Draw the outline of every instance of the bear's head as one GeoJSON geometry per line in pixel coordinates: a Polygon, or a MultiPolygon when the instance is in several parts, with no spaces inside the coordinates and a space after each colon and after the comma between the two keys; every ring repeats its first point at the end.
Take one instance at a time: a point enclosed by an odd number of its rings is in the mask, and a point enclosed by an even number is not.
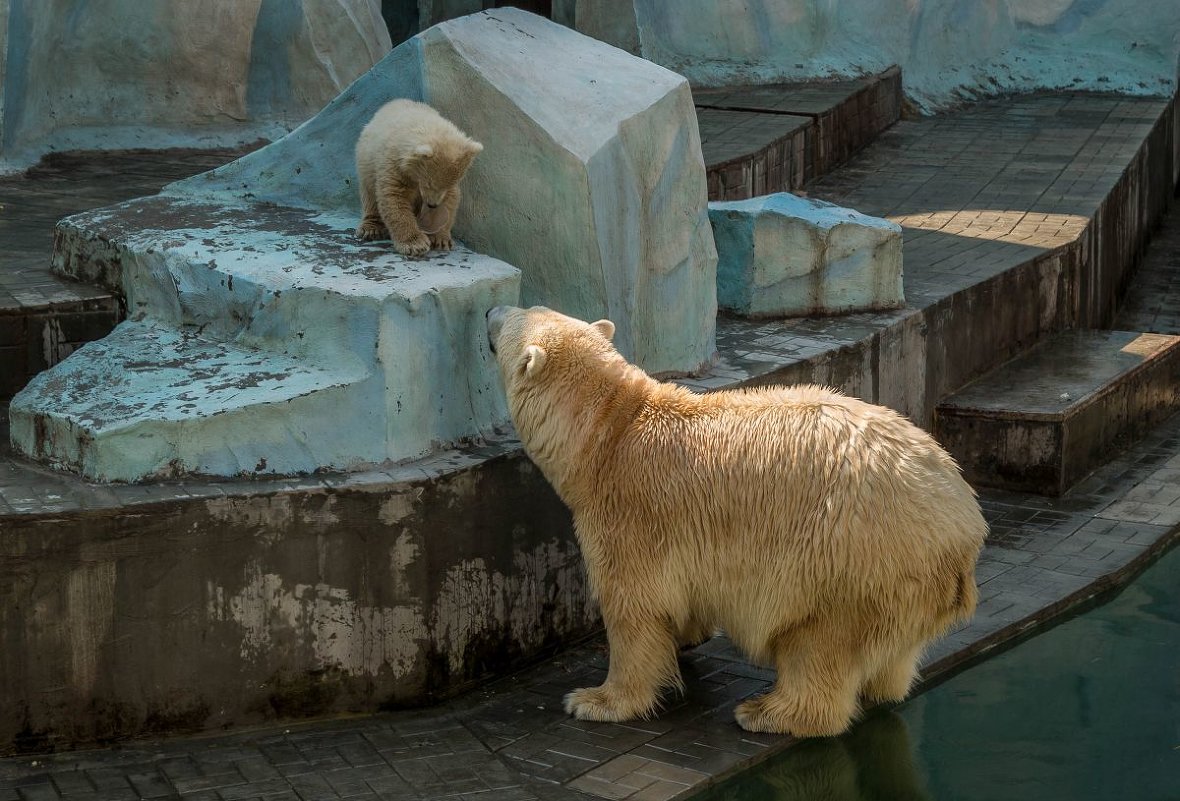
{"type": "Polygon", "coordinates": [[[416,182],[426,208],[433,209],[439,206],[450,189],[458,184],[468,170],[472,161],[483,149],[482,144],[466,136],[456,129],[429,142],[419,144],[412,150],[409,164],[405,166],[416,182]]]}
{"type": "Polygon", "coordinates": [[[564,370],[575,369],[584,371],[586,360],[618,355],[611,342],[616,326],[609,320],[603,319],[593,323],[587,323],[541,306],[535,306],[527,309],[509,306],[497,306],[486,313],[489,342],[492,352],[496,355],[506,389],[509,393],[543,377],[547,367],[564,370]]]}
{"type": "Polygon", "coordinates": [[[539,447],[567,440],[572,432],[565,426],[577,426],[577,421],[588,408],[596,383],[628,367],[610,342],[616,327],[607,319],[587,323],[541,306],[527,308],[497,306],[486,313],[489,345],[497,359],[512,416],[524,444],[536,460],[539,447]]]}

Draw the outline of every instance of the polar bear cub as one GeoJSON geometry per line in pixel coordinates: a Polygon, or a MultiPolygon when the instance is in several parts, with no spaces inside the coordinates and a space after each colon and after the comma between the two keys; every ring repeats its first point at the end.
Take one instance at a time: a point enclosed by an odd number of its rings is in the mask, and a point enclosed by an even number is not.
{"type": "Polygon", "coordinates": [[[448,250],[453,246],[451,230],[461,195],[458,185],[474,158],[483,148],[427,104],[407,99],[396,99],[383,106],[361,132],[356,147],[356,161],[362,207],[362,219],[355,234],[366,241],[390,237],[398,252],[410,256],[421,256],[433,248],[448,250]]]}
{"type": "Polygon", "coordinates": [[[601,605],[610,649],[609,671],[602,686],[574,690],[565,697],[566,711],[583,720],[618,721],[652,715],[662,688],[682,686],[676,655],[680,646],[700,642],[719,627],[754,660],[778,668],[772,691],[738,705],[735,718],[746,730],[810,736],[835,735],[847,729],[861,702],[902,700],[910,690],[924,644],[973,614],[978,595],[973,572],[987,529],[974,494],[950,456],[926,433],[895,412],[812,385],[698,393],[656,380],[624,360],[611,344],[612,322],[585,323],[544,308],[497,307],[487,313],[489,340],[499,365],[511,414],[525,448],[572,511],[590,582],[601,605]]]}

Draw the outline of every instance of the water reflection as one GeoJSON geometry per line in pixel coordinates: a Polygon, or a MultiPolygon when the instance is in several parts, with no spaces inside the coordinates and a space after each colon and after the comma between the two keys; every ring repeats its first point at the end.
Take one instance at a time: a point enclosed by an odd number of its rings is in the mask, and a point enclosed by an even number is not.
{"type": "Polygon", "coordinates": [[[760,769],[704,793],[693,801],[889,801],[931,801],[915,764],[908,731],[904,720],[895,712],[880,710],[872,713],[851,731],[839,738],[807,740],[795,746],[760,769]]]}

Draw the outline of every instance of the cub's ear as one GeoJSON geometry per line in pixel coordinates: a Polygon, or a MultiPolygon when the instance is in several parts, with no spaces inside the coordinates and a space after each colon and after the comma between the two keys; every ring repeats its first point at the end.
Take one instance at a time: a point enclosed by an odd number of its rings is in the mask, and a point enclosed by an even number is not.
{"type": "Polygon", "coordinates": [[[529,345],[525,350],[521,362],[522,371],[527,375],[533,375],[543,368],[547,359],[547,355],[544,349],[535,345],[529,345]]]}
{"type": "Polygon", "coordinates": [[[422,158],[430,158],[433,154],[433,147],[429,144],[423,143],[418,145],[413,149],[412,153],[415,157],[422,158]]]}
{"type": "Polygon", "coordinates": [[[608,341],[612,340],[616,329],[614,323],[608,319],[602,319],[591,324],[593,328],[605,337],[608,341]]]}
{"type": "Polygon", "coordinates": [[[471,155],[473,157],[483,151],[483,145],[478,141],[468,139],[467,148],[471,155]]]}

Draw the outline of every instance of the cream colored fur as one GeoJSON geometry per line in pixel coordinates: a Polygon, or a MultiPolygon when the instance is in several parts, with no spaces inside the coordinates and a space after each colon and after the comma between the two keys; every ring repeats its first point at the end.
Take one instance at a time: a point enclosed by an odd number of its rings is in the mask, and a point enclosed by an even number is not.
{"type": "Polygon", "coordinates": [[[774,690],[738,705],[736,719],[747,730],[814,736],[842,733],[857,713],[861,696],[871,702],[901,700],[911,688],[922,646],[974,612],[977,596],[973,569],[987,530],[977,502],[953,460],[929,435],[893,411],[813,386],[726,391],[702,395],[655,380],[625,361],[608,341],[615,327],[607,320],[588,324],[543,308],[498,307],[488,313],[489,335],[499,363],[513,419],[526,450],[571,509],[589,576],[602,608],[610,649],[609,675],[602,686],[575,690],[564,699],[567,711],[581,719],[616,721],[652,715],[662,688],[681,686],[676,652],[721,628],[754,660],[778,668],[774,690]]]}
{"type": "Polygon", "coordinates": [[[361,132],[355,149],[363,217],[356,233],[362,240],[389,238],[399,253],[420,257],[431,248],[449,250],[453,245],[451,230],[461,196],[459,183],[483,145],[472,140],[427,104],[400,98],[384,105],[361,132]]]}

